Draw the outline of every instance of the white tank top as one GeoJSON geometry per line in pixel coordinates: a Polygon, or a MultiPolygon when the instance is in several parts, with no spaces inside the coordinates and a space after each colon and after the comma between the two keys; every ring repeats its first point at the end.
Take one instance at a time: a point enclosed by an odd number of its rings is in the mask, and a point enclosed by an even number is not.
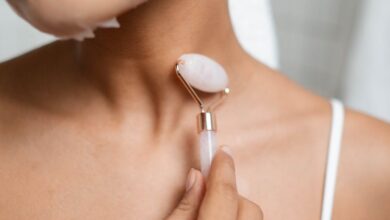
{"type": "Polygon", "coordinates": [[[345,112],[343,104],[337,100],[331,100],[332,112],[332,122],[330,136],[329,145],[328,150],[327,163],[323,193],[322,209],[321,220],[331,220],[334,202],[334,198],[336,186],[337,174],[340,154],[340,150],[342,141],[343,130],[344,126],[345,112]]]}

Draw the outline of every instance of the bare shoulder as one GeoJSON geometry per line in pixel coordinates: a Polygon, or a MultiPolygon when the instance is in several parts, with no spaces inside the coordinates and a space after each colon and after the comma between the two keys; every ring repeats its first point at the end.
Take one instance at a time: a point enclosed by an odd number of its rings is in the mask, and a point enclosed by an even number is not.
{"type": "Polygon", "coordinates": [[[335,208],[335,219],[387,219],[390,215],[390,124],[384,122],[369,116],[353,111],[347,110],[341,156],[335,208]]]}

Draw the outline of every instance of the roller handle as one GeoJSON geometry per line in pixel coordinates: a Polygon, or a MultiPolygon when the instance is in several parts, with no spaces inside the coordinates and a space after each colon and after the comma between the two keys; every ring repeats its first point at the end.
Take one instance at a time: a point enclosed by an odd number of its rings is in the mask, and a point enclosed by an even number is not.
{"type": "Polygon", "coordinates": [[[217,144],[215,131],[209,131],[205,130],[200,133],[200,140],[199,144],[200,149],[200,153],[201,171],[204,177],[208,178],[207,177],[209,173],[212,162],[213,159],[217,149],[217,144]]]}

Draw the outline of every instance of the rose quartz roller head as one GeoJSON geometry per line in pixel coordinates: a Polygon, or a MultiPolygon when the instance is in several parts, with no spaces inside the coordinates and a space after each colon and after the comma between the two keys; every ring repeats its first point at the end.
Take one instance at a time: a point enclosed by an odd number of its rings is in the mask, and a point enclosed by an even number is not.
{"type": "Polygon", "coordinates": [[[228,83],[229,81],[226,72],[222,66],[213,60],[205,56],[198,54],[186,54],[179,57],[176,67],[176,73],[177,75],[188,91],[200,107],[200,113],[198,116],[198,130],[200,134],[200,154],[201,170],[204,176],[207,177],[215,153],[217,149],[216,133],[217,129],[215,116],[212,112],[223,100],[229,93],[228,83]],[[218,93],[222,96],[217,100],[209,104],[204,103],[194,89],[208,93],[218,93]]]}

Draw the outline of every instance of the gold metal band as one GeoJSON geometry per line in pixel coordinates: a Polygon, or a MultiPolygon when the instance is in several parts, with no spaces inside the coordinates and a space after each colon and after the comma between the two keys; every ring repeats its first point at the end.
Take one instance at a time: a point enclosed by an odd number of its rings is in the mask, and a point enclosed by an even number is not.
{"type": "Polygon", "coordinates": [[[215,115],[211,112],[202,112],[198,115],[197,120],[198,118],[198,132],[205,131],[217,131],[217,127],[215,115]]]}

